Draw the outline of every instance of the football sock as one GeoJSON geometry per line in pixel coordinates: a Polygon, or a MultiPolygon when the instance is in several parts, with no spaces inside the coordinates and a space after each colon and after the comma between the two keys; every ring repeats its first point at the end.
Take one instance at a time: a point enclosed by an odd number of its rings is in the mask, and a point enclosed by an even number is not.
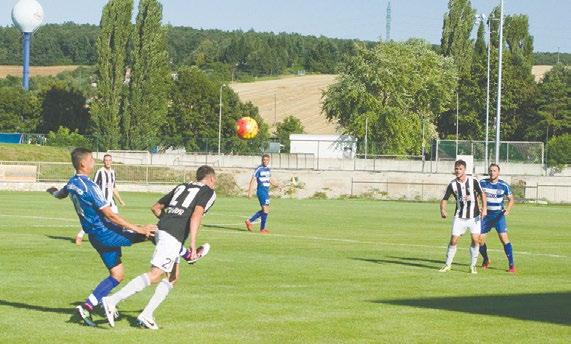
{"type": "Polygon", "coordinates": [[[479,253],[479,246],[477,245],[473,246],[470,246],[471,262],[471,266],[476,266],[479,253]]]}
{"type": "Polygon", "coordinates": [[[104,297],[108,295],[114,287],[121,283],[111,276],[108,277],[101,281],[94,290],[92,294],[88,297],[85,303],[88,308],[93,309],[93,307],[98,305],[102,297],[104,297]]]}
{"type": "Polygon", "coordinates": [[[263,213],[262,211],[261,219],[260,230],[266,229],[265,228],[268,215],[268,213],[263,213]]]}
{"type": "Polygon", "coordinates": [[[136,293],[141,291],[150,285],[150,280],[146,273],[138,276],[125,285],[125,286],[108,298],[112,301],[112,302],[116,304],[125,299],[135,294],[136,293]]]}
{"type": "Polygon", "coordinates": [[[456,253],[457,247],[456,245],[449,245],[448,248],[446,258],[446,265],[451,265],[453,260],[456,253]]]}
{"type": "Polygon", "coordinates": [[[147,305],[141,314],[142,314],[148,317],[153,318],[153,314],[156,309],[161,303],[165,300],[173,286],[167,279],[163,279],[157,286],[154,294],[149,301],[147,305]]]}
{"type": "Polygon", "coordinates": [[[259,210],[261,211],[256,212],[249,220],[251,222],[253,222],[262,216],[263,212],[263,211],[259,210]]]}
{"type": "Polygon", "coordinates": [[[479,246],[479,251],[482,256],[484,260],[484,262],[487,262],[489,259],[487,252],[487,246],[484,242],[484,244],[479,246]]]}
{"type": "Polygon", "coordinates": [[[511,242],[504,245],[504,250],[507,257],[508,258],[509,266],[513,266],[514,264],[513,258],[512,247],[511,242]]]}
{"type": "Polygon", "coordinates": [[[182,246],[180,250],[179,255],[180,256],[184,258],[189,252],[189,250],[183,246],[182,246]]]}

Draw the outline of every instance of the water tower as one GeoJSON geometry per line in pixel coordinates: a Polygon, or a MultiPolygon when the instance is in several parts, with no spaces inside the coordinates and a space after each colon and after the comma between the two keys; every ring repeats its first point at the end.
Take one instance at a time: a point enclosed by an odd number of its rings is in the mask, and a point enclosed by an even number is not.
{"type": "Polygon", "coordinates": [[[43,7],[35,0],[19,0],[14,7],[12,11],[12,18],[13,22],[23,33],[23,88],[28,91],[29,88],[29,60],[31,35],[42,23],[44,16],[43,7]]]}

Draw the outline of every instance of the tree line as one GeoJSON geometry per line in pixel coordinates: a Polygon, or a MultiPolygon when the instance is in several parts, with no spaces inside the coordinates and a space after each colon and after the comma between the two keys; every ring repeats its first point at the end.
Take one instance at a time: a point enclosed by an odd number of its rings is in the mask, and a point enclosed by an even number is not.
{"type": "MultiPolygon", "coordinates": [[[[308,36],[292,33],[269,33],[249,31],[239,31],[227,32],[219,30],[206,30],[166,25],[164,29],[166,34],[166,44],[169,55],[169,66],[173,71],[183,65],[195,65],[205,70],[218,74],[226,79],[242,79],[254,76],[277,75],[301,70],[317,73],[334,73],[337,65],[343,57],[353,52],[355,40],[308,36]]],[[[31,64],[44,66],[53,65],[93,65],[97,63],[97,54],[96,41],[102,28],[100,26],[68,22],[63,24],[47,24],[34,33],[31,50],[31,64]]],[[[17,28],[0,26],[0,64],[14,65],[22,62],[21,34],[17,28]]]]}
{"type": "Polygon", "coordinates": [[[488,16],[491,20],[477,23],[475,17],[476,12],[469,0],[449,0],[448,9],[444,16],[441,44],[437,55],[428,43],[415,39],[404,42],[385,42],[372,47],[360,46],[354,54],[339,64],[339,80],[324,92],[324,111],[329,119],[338,123],[346,133],[358,137],[362,146],[368,126],[368,141],[373,143],[368,152],[380,154],[425,154],[427,142],[432,138],[455,139],[471,140],[484,140],[486,123],[487,76],[488,46],[490,51],[489,138],[494,141],[499,62],[498,47],[503,46],[501,120],[501,141],[541,141],[555,145],[563,145],[567,149],[552,149],[552,151],[567,152],[559,157],[557,161],[570,162],[571,140],[571,75],[563,63],[556,64],[539,85],[535,82],[531,70],[533,63],[533,38],[529,33],[528,16],[516,14],[505,16],[503,42],[499,42],[499,8],[495,8],[488,16]],[[490,30],[491,42],[486,41],[486,30],[490,30]],[[476,40],[471,39],[471,33],[477,28],[476,40]]]}
{"type": "MultiPolygon", "coordinates": [[[[368,130],[369,152],[383,154],[425,154],[432,138],[454,139],[457,129],[461,139],[483,140],[485,127],[487,71],[487,52],[490,47],[490,140],[494,138],[495,99],[497,90],[498,48],[503,45],[502,116],[501,140],[552,142],[569,146],[571,76],[563,63],[556,64],[540,84],[535,83],[531,72],[534,56],[527,15],[505,16],[504,41],[499,43],[498,20],[476,23],[470,0],[451,0],[444,16],[441,45],[437,48],[417,38],[404,42],[364,42],[287,34],[201,30],[161,25],[162,7],[156,0],[140,0],[135,23],[131,23],[134,0],[110,0],[105,7],[96,34],[68,39],[66,54],[78,56],[82,41],[96,49],[93,55],[84,51],[81,58],[92,58],[91,65],[53,77],[32,78],[30,93],[23,93],[15,76],[0,80],[0,130],[49,133],[88,135],[99,149],[149,149],[159,146],[183,146],[193,151],[217,148],[219,102],[222,97],[222,123],[223,151],[231,152],[258,151],[269,135],[267,127],[252,104],[242,103],[234,92],[224,85],[228,80],[275,74],[302,69],[307,71],[339,74],[338,81],[324,92],[323,111],[329,120],[337,122],[343,131],[358,138],[361,146],[368,130]],[[259,136],[252,142],[238,140],[234,134],[234,121],[244,115],[255,117],[261,128],[259,136]],[[475,40],[470,38],[474,29],[478,31],[475,40]],[[489,28],[491,43],[485,39],[489,28]],[[456,113],[460,125],[456,128],[456,113]]],[[[277,126],[279,138],[286,138],[289,131],[303,131],[291,118],[277,126]]],[[[72,28],[76,24],[46,26],[42,30],[55,29],[72,28]]],[[[499,18],[499,9],[495,8],[488,17],[499,18]]],[[[51,40],[57,43],[59,35],[54,33],[51,40]]],[[[561,160],[569,161],[568,152],[561,160]]]]}

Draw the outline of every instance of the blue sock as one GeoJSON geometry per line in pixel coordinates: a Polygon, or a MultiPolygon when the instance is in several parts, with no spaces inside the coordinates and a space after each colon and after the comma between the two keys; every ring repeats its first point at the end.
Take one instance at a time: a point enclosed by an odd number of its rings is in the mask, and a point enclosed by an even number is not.
{"type": "Polygon", "coordinates": [[[481,245],[480,244],[479,251],[482,256],[484,260],[484,262],[487,262],[489,260],[487,252],[487,245],[485,244],[481,245]]]}
{"type": "Polygon", "coordinates": [[[263,211],[261,217],[261,221],[260,230],[266,229],[265,228],[268,215],[267,213],[263,213],[263,211]]]}
{"type": "Polygon", "coordinates": [[[261,211],[256,212],[249,220],[251,222],[253,222],[262,216],[263,212],[263,211],[259,210],[261,211]]]}
{"type": "Polygon", "coordinates": [[[513,258],[512,247],[511,242],[504,245],[504,250],[507,257],[508,258],[509,266],[513,266],[514,264],[513,258]]]}
{"type": "Polygon", "coordinates": [[[109,294],[113,288],[117,286],[120,282],[115,279],[111,276],[108,277],[101,281],[88,298],[85,303],[86,306],[92,310],[94,306],[100,303],[101,299],[109,294]]]}

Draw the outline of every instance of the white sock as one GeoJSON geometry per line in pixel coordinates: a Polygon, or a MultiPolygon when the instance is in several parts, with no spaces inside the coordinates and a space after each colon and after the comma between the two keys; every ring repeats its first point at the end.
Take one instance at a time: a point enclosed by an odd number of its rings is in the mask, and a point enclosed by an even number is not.
{"type": "Polygon", "coordinates": [[[77,234],[76,237],[79,237],[83,238],[85,233],[84,230],[80,230],[77,234]]]}
{"type": "Polygon", "coordinates": [[[149,301],[147,305],[141,314],[147,317],[154,318],[153,313],[166,298],[173,287],[171,283],[167,279],[163,279],[157,286],[154,294],[149,301]]]}
{"type": "Polygon", "coordinates": [[[136,293],[141,291],[150,285],[150,281],[146,273],[138,276],[132,280],[128,283],[122,288],[114,294],[108,297],[112,303],[117,304],[122,301],[136,293]]]}
{"type": "Polygon", "coordinates": [[[455,256],[457,250],[457,246],[455,245],[449,245],[448,248],[446,258],[446,262],[445,264],[449,266],[451,265],[455,256]]]}
{"type": "Polygon", "coordinates": [[[470,246],[471,262],[471,266],[476,266],[479,253],[479,245],[474,245],[476,246],[470,246]]]}

